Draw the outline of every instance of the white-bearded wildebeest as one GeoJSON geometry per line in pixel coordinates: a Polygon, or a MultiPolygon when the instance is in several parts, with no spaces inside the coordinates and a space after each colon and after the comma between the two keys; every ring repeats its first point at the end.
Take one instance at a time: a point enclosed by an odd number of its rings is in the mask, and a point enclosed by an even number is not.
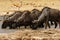
{"type": "Polygon", "coordinates": [[[2,28],[6,28],[8,25],[10,29],[15,28],[17,28],[12,24],[16,23],[14,21],[18,19],[16,18],[19,18],[22,14],[22,12],[20,11],[15,11],[11,16],[10,14],[10,18],[9,16],[6,20],[3,21],[2,28]]]}
{"type": "Polygon", "coordinates": [[[17,22],[14,24],[18,27],[25,26],[25,29],[27,25],[28,27],[30,24],[30,27],[32,23],[32,19],[30,15],[31,12],[27,10],[23,11],[23,14],[21,15],[22,16],[18,18],[15,22],[17,22]]]}
{"type": "MultiPolygon", "coordinates": [[[[30,14],[33,20],[32,23],[35,19],[36,21],[41,14],[41,10],[40,12],[38,9],[34,9],[30,12],[32,13],[30,14]]],[[[42,27],[43,29],[44,25],[42,23],[41,25],[37,25],[41,28],[42,27]]],[[[34,24],[30,27],[33,28],[34,24]]]]}
{"type": "Polygon", "coordinates": [[[42,12],[38,19],[39,20],[35,20],[34,23],[38,23],[36,24],[34,29],[38,28],[37,27],[36,25],[42,25],[40,24],[45,23],[45,28],[47,28],[47,25],[50,29],[49,21],[54,21],[55,23],[55,29],[57,27],[57,23],[55,22],[59,22],[59,26],[60,24],[60,11],[56,9],[53,9],[48,7],[44,7],[42,10],[42,12]]]}

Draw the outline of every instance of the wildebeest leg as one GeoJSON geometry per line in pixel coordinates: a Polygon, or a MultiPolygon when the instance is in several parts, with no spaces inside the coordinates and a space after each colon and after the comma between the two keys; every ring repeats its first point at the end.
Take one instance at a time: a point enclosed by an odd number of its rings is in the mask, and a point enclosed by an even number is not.
{"type": "Polygon", "coordinates": [[[2,29],[6,28],[7,27],[6,23],[3,23],[2,25],[2,29]]]}
{"type": "Polygon", "coordinates": [[[50,24],[48,22],[48,26],[50,29],[50,24]]]}
{"type": "Polygon", "coordinates": [[[43,23],[41,26],[44,27],[43,23]]]}
{"type": "Polygon", "coordinates": [[[47,23],[45,23],[45,29],[47,29],[47,23]]]}
{"type": "Polygon", "coordinates": [[[54,20],[55,27],[56,29],[57,25],[56,20],[55,22],[54,20]]]}
{"type": "Polygon", "coordinates": [[[30,29],[32,26],[33,25],[30,25],[30,29]]]}
{"type": "Polygon", "coordinates": [[[38,25],[39,28],[43,28],[44,27],[43,23],[42,23],[38,25]]]}
{"type": "Polygon", "coordinates": [[[33,25],[34,24],[30,25],[30,28],[34,27],[33,26],[33,25]]]}
{"type": "Polygon", "coordinates": [[[48,19],[45,23],[45,29],[47,29],[47,25],[50,29],[50,27],[48,19]]]}
{"type": "Polygon", "coordinates": [[[53,25],[53,21],[49,21],[51,22],[51,25],[53,25]]]}
{"type": "Polygon", "coordinates": [[[60,21],[59,23],[59,29],[60,27],[60,21]]]}
{"type": "Polygon", "coordinates": [[[18,28],[19,30],[21,26],[20,25],[16,27],[18,28]]]}
{"type": "Polygon", "coordinates": [[[27,28],[26,25],[25,28],[27,28]]]}

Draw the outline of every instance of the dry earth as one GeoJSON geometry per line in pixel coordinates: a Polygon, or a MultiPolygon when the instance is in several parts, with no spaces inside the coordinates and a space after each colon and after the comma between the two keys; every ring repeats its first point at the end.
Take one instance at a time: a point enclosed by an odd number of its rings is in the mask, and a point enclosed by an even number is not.
{"type": "Polygon", "coordinates": [[[60,40],[60,29],[40,29],[36,30],[26,29],[22,29],[24,30],[19,30],[13,33],[0,33],[0,40],[60,40]]]}
{"type": "Polygon", "coordinates": [[[36,8],[40,10],[44,7],[47,6],[58,9],[60,9],[60,4],[59,6],[60,0],[0,0],[0,11],[9,11],[22,10],[33,10],[31,9],[36,8]]]}
{"type": "Polygon", "coordinates": [[[40,10],[44,7],[47,6],[52,8],[59,9],[60,11],[60,0],[0,0],[0,15],[3,15],[7,13],[5,12],[10,12],[20,10],[21,11],[26,10],[30,10],[30,11],[35,8],[40,10]]]}

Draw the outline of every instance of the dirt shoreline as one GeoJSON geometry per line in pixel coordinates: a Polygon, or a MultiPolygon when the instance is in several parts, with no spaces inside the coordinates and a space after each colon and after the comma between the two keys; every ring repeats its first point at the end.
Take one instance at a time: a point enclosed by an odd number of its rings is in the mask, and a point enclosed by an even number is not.
{"type": "Polygon", "coordinates": [[[9,33],[0,33],[0,40],[60,40],[60,29],[47,29],[45,30],[46,29],[42,30],[38,29],[40,30],[34,30],[28,29],[30,30],[24,29],[26,30],[19,30],[15,32],[9,33]]]}

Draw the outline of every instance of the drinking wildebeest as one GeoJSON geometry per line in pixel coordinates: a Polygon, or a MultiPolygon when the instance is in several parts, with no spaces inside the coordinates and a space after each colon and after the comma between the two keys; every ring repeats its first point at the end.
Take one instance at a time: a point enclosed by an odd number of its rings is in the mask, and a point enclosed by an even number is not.
{"type": "Polygon", "coordinates": [[[12,28],[16,28],[16,27],[12,25],[16,22],[13,22],[18,19],[16,18],[19,18],[22,14],[22,12],[20,11],[15,11],[13,16],[10,17],[3,21],[2,28],[6,28],[8,25],[10,29],[12,28]]]}
{"type": "MultiPolygon", "coordinates": [[[[35,20],[34,23],[36,22],[37,24],[36,25],[41,25],[41,23],[45,23],[45,25],[46,23],[45,28],[47,28],[47,24],[50,29],[49,21],[54,21],[56,26],[55,27],[56,29],[57,23],[55,22],[59,22],[59,25],[60,23],[59,19],[60,20],[59,16],[60,18],[60,11],[56,9],[53,9],[48,7],[44,7],[42,10],[42,12],[38,19],[39,20],[35,20]]],[[[36,27],[38,26],[34,26],[36,27]]],[[[35,29],[36,29],[37,28],[35,28],[35,29]]]]}
{"type": "Polygon", "coordinates": [[[30,24],[30,27],[32,23],[32,19],[30,15],[31,12],[27,10],[23,11],[23,14],[21,15],[22,16],[18,18],[15,25],[18,27],[25,26],[25,29],[27,25],[28,27],[30,24]]]}
{"type": "MultiPolygon", "coordinates": [[[[59,18],[60,20],[59,15],[60,17],[60,11],[59,10],[50,8],[50,7],[45,7],[45,8],[45,9],[44,8],[43,11],[45,10],[45,11],[46,12],[47,12],[48,15],[49,15],[49,18],[46,20],[50,21],[54,21],[55,23],[55,29],[57,26],[57,22],[59,22],[60,24],[59,18]],[[49,8],[46,10],[46,8],[47,8],[49,8]],[[48,11],[48,12],[47,11],[47,10],[49,10],[48,11]]],[[[46,24],[46,26],[47,26],[47,25],[46,24]]]]}
{"type": "MultiPolygon", "coordinates": [[[[41,15],[41,11],[37,10],[39,9],[34,9],[30,12],[32,13],[30,14],[33,19],[33,21],[39,19],[37,18],[41,15]]],[[[40,27],[44,27],[44,25],[42,24],[40,25],[38,26],[40,27]]],[[[33,25],[31,28],[33,28],[34,24],[33,25]]]]}

